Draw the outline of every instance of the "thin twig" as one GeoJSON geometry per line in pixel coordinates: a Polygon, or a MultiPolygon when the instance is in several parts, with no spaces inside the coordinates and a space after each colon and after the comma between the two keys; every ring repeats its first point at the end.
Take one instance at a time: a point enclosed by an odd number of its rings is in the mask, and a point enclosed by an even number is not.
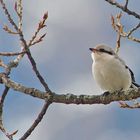
{"type": "Polygon", "coordinates": [[[15,32],[10,29],[7,25],[4,25],[3,29],[5,29],[3,30],[10,34],[15,35],[20,34],[17,32],[15,32]]]}
{"type": "Polygon", "coordinates": [[[42,21],[39,22],[37,29],[31,39],[28,44],[28,46],[31,46],[39,42],[42,41],[42,40],[45,36],[46,35],[45,33],[43,37],[39,37],[40,39],[35,40],[37,37],[40,31],[45,27],[46,27],[45,23],[48,17],[48,12],[46,12],[43,17],[42,21]],[[37,41],[38,40],[39,40],[41,41],[37,41]]]}
{"type": "Polygon", "coordinates": [[[22,0],[18,0],[18,5],[17,6],[18,10],[19,20],[18,25],[19,23],[18,27],[19,31],[22,31],[22,16],[23,10],[22,12],[23,9],[22,4],[22,0]]]}
{"type": "Polygon", "coordinates": [[[9,87],[6,86],[1,97],[0,106],[0,129],[5,135],[9,140],[13,140],[13,135],[12,135],[8,133],[7,132],[5,128],[4,128],[2,116],[3,114],[3,106],[5,98],[9,90],[9,87]]]}
{"type": "Polygon", "coordinates": [[[118,17],[120,18],[114,18],[112,15],[111,17],[111,21],[113,29],[117,32],[118,36],[117,37],[117,46],[119,42],[121,37],[127,38],[132,41],[140,43],[140,39],[133,37],[131,34],[139,28],[140,28],[140,23],[136,26],[134,27],[127,33],[123,30],[123,26],[120,21],[121,16],[118,17]]]}
{"type": "MultiPolygon", "coordinates": [[[[132,41],[139,43],[140,43],[140,39],[136,38],[132,36],[128,36],[127,38],[132,41]]],[[[126,37],[126,35],[121,35],[122,37],[126,37]]]]}
{"type": "Polygon", "coordinates": [[[21,52],[0,52],[0,55],[3,56],[14,56],[24,54],[27,52],[25,51],[21,52]]]}
{"type": "Polygon", "coordinates": [[[138,23],[138,25],[131,29],[127,34],[128,37],[135,31],[139,28],[140,28],[140,23],[138,23]]]}
{"type": "Polygon", "coordinates": [[[7,94],[9,90],[9,87],[6,86],[2,95],[1,98],[0,105],[1,103],[3,107],[3,105],[4,101],[7,94]]]}
{"type": "Polygon", "coordinates": [[[120,32],[118,32],[117,39],[116,47],[116,51],[114,52],[118,53],[120,48],[120,44],[121,36],[120,32]]]}
{"type": "Polygon", "coordinates": [[[12,24],[10,25],[14,25],[13,26],[17,32],[18,30],[18,28],[14,21],[11,17],[10,13],[8,11],[8,9],[7,9],[5,4],[3,0],[0,0],[0,4],[2,5],[2,9],[4,10],[6,17],[7,15],[8,21],[12,24]]]}
{"type": "Polygon", "coordinates": [[[24,140],[31,135],[31,134],[41,121],[42,120],[44,115],[45,115],[48,108],[51,103],[49,100],[47,101],[46,101],[41,111],[38,115],[34,122],[31,126],[19,140],[24,140]]]}
{"type": "Polygon", "coordinates": [[[7,65],[2,61],[4,60],[0,59],[0,67],[7,68],[7,65]]]}
{"type": "Polygon", "coordinates": [[[140,103],[135,103],[134,105],[130,105],[124,102],[118,102],[120,103],[120,107],[123,108],[133,109],[137,109],[140,108],[140,103]]]}
{"type": "Polygon", "coordinates": [[[118,30],[117,34],[118,32],[117,38],[116,49],[116,53],[118,53],[120,48],[121,34],[123,31],[123,27],[121,23],[122,12],[121,14],[121,12],[117,15],[116,19],[117,17],[117,24],[116,22],[117,32],[118,30]]]}

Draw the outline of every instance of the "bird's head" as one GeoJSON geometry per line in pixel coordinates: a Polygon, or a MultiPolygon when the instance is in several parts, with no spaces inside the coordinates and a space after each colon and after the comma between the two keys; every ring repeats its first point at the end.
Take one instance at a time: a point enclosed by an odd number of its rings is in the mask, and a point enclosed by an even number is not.
{"type": "Polygon", "coordinates": [[[108,59],[112,58],[112,56],[116,55],[113,49],[105,45],[101,44],[99,45],[98,45],[94,48],[89,48],[89,49],[92,53],[91,52],[92,59],[95,61],[100,60],[103,59],[101,60],[108,59]]]}

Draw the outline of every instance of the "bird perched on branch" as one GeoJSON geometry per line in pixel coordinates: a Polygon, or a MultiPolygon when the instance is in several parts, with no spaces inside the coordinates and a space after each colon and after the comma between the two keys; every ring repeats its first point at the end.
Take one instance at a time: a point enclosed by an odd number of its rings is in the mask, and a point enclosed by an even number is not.
{"type": "Polygon", "coordinates": [[[91,54],[92,60],[93,58],[92,72],[95,80],[102,90],[105,91],[113,92],[118,90],[122,90],[124,91],[135,85],[137,88],[139,85],[135,83],[135,80],[133,72],[131,70],[119,56],[115,53],[113,49],[105,45],[100,44],[102,45],[98,45],[94,48],[89,48],[92,53],[91,54]]]}

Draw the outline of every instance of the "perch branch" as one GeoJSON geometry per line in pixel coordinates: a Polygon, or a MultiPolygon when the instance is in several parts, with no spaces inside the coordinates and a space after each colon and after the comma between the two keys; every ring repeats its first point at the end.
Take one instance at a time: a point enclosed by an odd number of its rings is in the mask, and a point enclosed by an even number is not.
{"type": "Polygon", "coordinates": [[[30,88],[22,85],[11,80],[3,74],[0,74],[1,83],[5,84],[8,87],[16,91],[18,91],[40,99],[44,99],[44,100],[52,98],[52,102],[56,103],[73,104],[108,104],[114,101],[126,101],[138,98],[140,97],[140,88],[136,88],[130,89],[127,91],[117,91],[113,93],[104,94],[98,95],[81,95],[67,94],[57,94],[50,91],[49,93],[43,92],[39,90],[34,88],[30,88]]]}

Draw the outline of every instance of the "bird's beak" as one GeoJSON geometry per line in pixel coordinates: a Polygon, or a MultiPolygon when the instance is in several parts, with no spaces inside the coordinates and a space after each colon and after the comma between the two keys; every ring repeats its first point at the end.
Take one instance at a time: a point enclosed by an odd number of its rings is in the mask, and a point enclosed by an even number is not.
{"type": "Polygon", "coordinates": [[[89,48],[90,51],[94,52],[94,53],[98,51],[97,49],[93,48],[89,48]]]}

